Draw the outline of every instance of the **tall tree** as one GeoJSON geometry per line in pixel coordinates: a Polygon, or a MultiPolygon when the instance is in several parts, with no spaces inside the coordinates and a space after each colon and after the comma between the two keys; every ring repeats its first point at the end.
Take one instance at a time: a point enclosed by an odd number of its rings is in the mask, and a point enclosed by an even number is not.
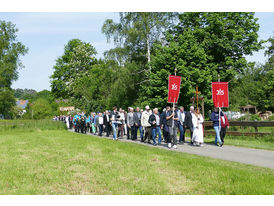
{"type": "Polygon", "coordinates": [[[17,37],[16,33],[18,30],[15,25],[10,22],[2,21],[0,19],[0,99],[4,99],[0,103],[0,114],[9,115],[12,107],[15,103],[14,94],[11,90],[11,86],[12,82],[18,79],[18,70],[23,67],[23,66],[20,60],[20,56],[27,54],[27,49],[21,42],[17,41],[17,37]]]}
{"type": "Polygon", "coordinates": [[[54,67],[54,72],[51,76],[51,87],[53,95],[57,98],[68,98],[74,95],[73,91],[78,78],[80,78],[88,74],[88,72],[97,61],[95,57],[96,51],[94,47],[89,43],[83,42],[78,39],[71,39],[65,47],[63,56],[59,57],[56,61],[56,65],[54,67]]]}
{"type": "Polygon", "coordinates": [[[21,42],[17,41],[17,37],[16,32],[17,34],[18,30],[15,26],[15,25],[10,22],[2,21],[0,19],[0,88],[10,88],[13,81],[17,80],[18,78],[18,70],[23,67],[23,65],[20,60],[20,56],[25,54],[27,53],[27,49],[21,42]]]}
{"type": "MultiPolygon", "coordinates": [[[[150,60],[151,62],[151,48],[153,43],[160,40],[164,36],[164,32],[169,28],[173,20],[175,19],[176,13],[152,12],[125,12],[120,14],[120,22],[118,23],[113,22],[113,20],[109,19],[106,20],[102,28],[102,32],[107,36],[108,41],[113,37],[114,42],[118,48],[124,48],[127,52],[127,59],[130,61],[134,60],[140,61],[143,63],[147,62],[148,63],[146,68],[141,68],[146,72],[151,72],[150,60]]],[[[115,50],[111,50],[112,54],[115,50]]],[[[118,51],[121,53],[121,50],[118,51]]]]}

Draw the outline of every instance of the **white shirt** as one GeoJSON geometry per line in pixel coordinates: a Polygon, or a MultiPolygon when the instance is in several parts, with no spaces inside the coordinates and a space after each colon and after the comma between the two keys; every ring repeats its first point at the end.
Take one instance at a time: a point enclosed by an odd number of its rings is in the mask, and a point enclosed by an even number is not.
{"type": "Polygon", "coordinates": [[[160,117],[156,114],[154,114],[156,119],[156,125],[159,126],[160,124],[160,117]]]}
{"type": "Polygon", "coordinates": [[[98,120],[99,124],[103,124],[103,117],[98,117],[98,120]]]}

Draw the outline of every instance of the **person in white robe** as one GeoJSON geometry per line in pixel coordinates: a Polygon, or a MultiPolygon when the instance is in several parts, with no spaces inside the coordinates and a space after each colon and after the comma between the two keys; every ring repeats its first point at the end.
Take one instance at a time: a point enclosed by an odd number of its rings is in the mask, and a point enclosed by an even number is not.
{"type": "Polygon", "coordinates": [[[69,116],[66,116],[66,120],[64,121],[66,121],[66,125],[68,129],[70,128],[69,121],[69,116]]]}
{"type": "Polygon", "coordinates": [[[199,109],[195,112],[195,116],[194,114],[192,118],[193,128],[193,134],[192,141],[194,145],[199,146],[203,146],[204,139],[203,128],[203,124],[204,120],[202,115],[200,113],[199,109]]]}

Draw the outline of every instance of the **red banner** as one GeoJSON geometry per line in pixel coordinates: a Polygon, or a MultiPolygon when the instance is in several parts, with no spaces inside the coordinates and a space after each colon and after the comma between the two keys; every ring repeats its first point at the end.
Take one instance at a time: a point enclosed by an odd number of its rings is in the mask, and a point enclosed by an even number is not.
{"type": "Polygon", "coordinates": [[[215,107],[229,107],[229,97],[228,82],[212,82],[212,96],[213,102],[215,107]]]}
{"type": "Polygon", "coordinates": [[[180,90],[181,80],[181,76],[179,76],[169,75],[169,79],[168,92],[168,103],[176,103],[178,101],[180,90]]]}

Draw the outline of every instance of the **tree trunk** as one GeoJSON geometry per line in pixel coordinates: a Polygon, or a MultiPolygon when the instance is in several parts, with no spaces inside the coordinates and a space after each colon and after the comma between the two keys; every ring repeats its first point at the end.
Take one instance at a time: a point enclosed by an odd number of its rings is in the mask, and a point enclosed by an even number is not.
{"type": "MultiPolygon", "coordinates": [[[[151,59],[150,58],[150,48],[149,35],[147,35],[147,40],[146,38],[147,42],[147,55],[148,63],[150,63],[151,59]]],[[[149,65],[149,74],[151,71],[151,66],[149,65]]]]}

